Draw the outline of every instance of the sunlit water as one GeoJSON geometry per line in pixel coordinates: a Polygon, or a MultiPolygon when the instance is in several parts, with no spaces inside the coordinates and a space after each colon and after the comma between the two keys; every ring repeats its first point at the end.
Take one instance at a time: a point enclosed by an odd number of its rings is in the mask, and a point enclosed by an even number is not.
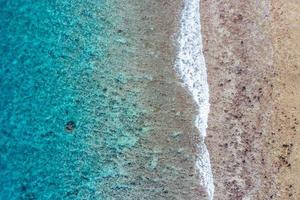
{"type": "Polygon", "coordinates": [[[138,140],[141,129],[136,122],[140,111],[135,104],[136,98],[134,92],[128,92],[121,90],[127,81],[126,70],[118,65],[118,58],[110,58],[109,49],[115,42],[122,39],[122,34],[115,25],[113,19],[109,18],[111,6],[106,0],[94,1],[90,0],[54,1],[21,0],[11,1],[6,1],[0,0],[0,7],[0,112],[0,200],[25,199],[109,199],[100,186],[109,181],[113,187],[120,173],[117,164],[110,158],[122,155],[123,150],[132,148],[138,140]]]}

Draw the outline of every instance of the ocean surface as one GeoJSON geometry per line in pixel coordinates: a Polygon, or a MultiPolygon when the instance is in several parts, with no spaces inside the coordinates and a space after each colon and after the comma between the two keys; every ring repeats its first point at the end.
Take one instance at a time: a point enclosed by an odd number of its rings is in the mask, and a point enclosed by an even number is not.
{"type": "Polygon", "coordinates": [[[122,43],[122,32],[117,26],[119,18],[112,18],[110,14],[112,7],[110,1],[102,0],[43,1],[25,0],[6,1],[0,0],[0,7],[0,111],[0,200],[27,199],[110,199],[108,194],[104,192],[103,185],[109,182],[111,187],[118,187],[116,179],[121,174],[117,164],[112,158],[122,155],[123,150],[132,148],[138,140],[141,129],[137,122],[140,110],[135,103],[136,95],[134,91],[122,91],[123,87],[127,81],[126,68],[120,64],[122,58],[112,57],[109,47],[122,43]]]}
{"type": "MultiPolygon", "coordinates": [[[[147,12],[155,12],[155,8],[169,5],[160,2],[140,1],[131,1],[123,6],[126,1],[108,0],[48,0],[42,1],[26,0],[0,1],[0,182],[0,200],[72,200],[149,199],[182,199],[186,196],[204,195],[211,199],[213,194],[212,178],[208,153],[204,143],[205,132],[209,107],[205,64],[202,52],[200,17],[198,0],[185,1],[181,17],[178,44],[178,53],[175,66],[170,66],[172,74],[175,68],[197,105],[198,115],[195,125],[200,133],[200,143],[196,145],[192,141],[194,137],[185,126],[173,128],[163,122],[152,118],[160,112],[174,113],[174,123],[182,118],[172,111],[179,110],[187,105],[169,105],[177,96],[175,89],[170,86],[169,97],[161,97],[162,101],[151,100],[153,92],[161,91],[167,81],[162,79],[165,74],[157,74],[155,66],[167,45],[162,42],[153,42],[161,47],[158,51],[151,43],[152,35],[164,34],[154,31],[159,30],[160,22],[155,16],[147,17],[147,12]],[[194,146],[198,148],[199,155],[195,155],[194,146]],[[165,111],[163,106],[172,108],[165,111]],[[160,105],[152,105],[156,101],[160,105]],[[148,35],[145,39],[143,34],[148,35]]],[[[168,76],[168,81],[178,81],[174,79],[168,76]]],[[[164,72],[164,63],[159,66],[164,72]]]]}

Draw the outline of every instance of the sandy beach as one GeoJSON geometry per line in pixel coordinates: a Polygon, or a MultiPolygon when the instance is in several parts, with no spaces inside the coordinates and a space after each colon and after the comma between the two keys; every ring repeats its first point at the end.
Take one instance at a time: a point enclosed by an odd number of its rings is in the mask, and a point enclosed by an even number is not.
{"type": "Polygon", "coordinates": [[[279,0],[265,1],[201,1],[202,30],[204,35],[204,52],[208,69],[208,76],[210,88],[210,96],[211,110],[209,118],[209,123],[207,143],[210,152],[215,184],[215,199],[296,199],[300,198],[300,186],[299,182],[300,170],[299,152],[300,144],[299,128],[300,112],[299,108],[300,96],[299,41],[300,37],[299,20],[300,6],[299,1],[283,1],[279,0]]]}

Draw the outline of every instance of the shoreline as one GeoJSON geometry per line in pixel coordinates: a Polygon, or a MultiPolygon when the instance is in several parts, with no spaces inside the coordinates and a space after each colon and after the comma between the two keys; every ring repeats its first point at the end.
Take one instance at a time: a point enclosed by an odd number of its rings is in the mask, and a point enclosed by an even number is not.
{"type": "Polygon", "coordinates": [[[280,0],[268,0],[257,2],[223,0],[218,2],[211,2],[201,1],[202,28],[204,39],[204,53],[208,70],[208,78],[210,89],[210,95],[211,111],[209,117],[208,135],[206,141],[211,157],[215,187],[215,199],[296,199],[300,199],[299,173],[300,169],[298,152],[300,147],[299,132],[299,102],[299,60],[299,28],[295,27],[299,18],[299,5],[295,2],[286,3],[280,0]]]}
{"type": "Polygon", "coordinates": [[[198,129],[200,136],[200,141],[197,145],[199,149],[199,153],[197,157],[196,165],[199,176],[199,181],[205,188],[209,199],[213,199],[214,188],[210,160],[208,151],[204,141],[206,136],[207,122],[209,111],[209,92],[207,80],[207,73],[203,51],[200,16],[200,5],[199,0],[195,0],[193,1],[184,1],[184,6],[181,12],[180,29],[179,35],[177,41],[177,56],[175,64],[175,69],[183,82],[183,87],[190,92],[188,93],[192,96],[197,107],[197,115],[195,121],[195,125],[198,129]]]}

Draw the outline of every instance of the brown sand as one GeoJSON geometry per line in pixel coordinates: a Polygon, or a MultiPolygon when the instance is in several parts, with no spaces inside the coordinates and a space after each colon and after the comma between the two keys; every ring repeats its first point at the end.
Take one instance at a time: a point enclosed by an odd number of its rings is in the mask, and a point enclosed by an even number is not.
{"type": "Polygon", "coordinates": [[[299,124],[300,118],[300,1],[298,0],[287,1],[279,0],[272,0],[272,25],[270,31],[274,47],[274,64],[277,74],[275,81],[275,104],[274,108],[276,112],[272,126],[273,127],[274,143],[270,144],[269,147],[270,151],[273,151],[274,166],[277,173],[277,177],[276,182],[279,186],[278,199],[300,199],[300,128],[299,124]]]}
{"type": "Polygon", "coordinates": [[[216,190],[214,199],[263,199],[300,199],[300,162],[299,158],[300,138],[299,134],[300,106],[300,71],[299,67],[300,35],[299,24],[300,2],[296,0],[287,1],[279,0],[248,1],[244,0],[227,0],[213,1],[201,0],[202,29],[204,36],[204,51],[207,63],[211,96],[211,111],[209,119],[209,125],[207,143],[210,152],[216,190]]]}

